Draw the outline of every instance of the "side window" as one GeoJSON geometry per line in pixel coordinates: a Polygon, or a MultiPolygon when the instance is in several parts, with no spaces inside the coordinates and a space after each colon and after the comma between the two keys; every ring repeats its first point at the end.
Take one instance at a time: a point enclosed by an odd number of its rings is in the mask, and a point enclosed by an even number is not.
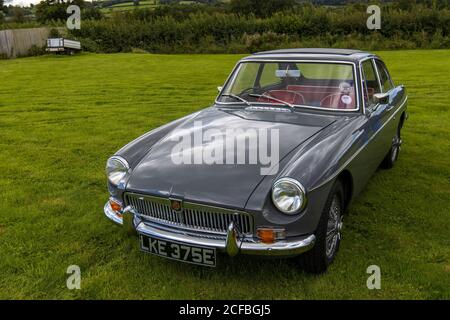
{"type": "Polygon", "coordinates": [[[276,71],[278,68],[278,64],[276,63],[265,63],[261,75],[260,82],[260,86],[263,88],[269,86],[275,85],[281,83],[281,79],[276,76],[276,71]]]}
{"type": "Polygon", "coordinates": [[[374,105],[373,96],[376,93],[380,93],[381,91],[375,69],[371,60],[367,60],[362,63],[363,78],[364,76],[363,83],[363,93],[364,99],[366,106],[370,108],[370,106],[374,105]]]}
{"type": "Polygon", "coordinates": [[[388,91],[394,87],[392,81],[388,72],[386,68],[382,62],[378,60],[375,60],[378,71],[380,77],[380,81],[382,85],[382,88],[383,92],[387,92],[388,91]]]}

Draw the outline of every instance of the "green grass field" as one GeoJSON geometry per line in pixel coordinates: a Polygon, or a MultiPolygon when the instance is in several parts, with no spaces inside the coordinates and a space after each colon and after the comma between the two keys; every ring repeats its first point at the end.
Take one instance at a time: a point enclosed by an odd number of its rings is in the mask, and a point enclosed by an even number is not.
{"type": "Polygon", "coordinates": [[[222,257],[216,270],[166,260],[141,253],[136,238],[127,237],[103,216],[103,206],[108,197],[104,173],[105,160],[127,142],[152,129],[211,104],[216,94],[216,86],[221,85],[240,56],[220,55],[83,54],[76,56],[48,56],[0,61],[0,173],[0,299],[107,298],[192,299],[311,299],[315,298],[356,299],[410,298],[415,299],[450,298],[450,76],[450,50],[380,52],[397,83],[403,83],[408,87],[410,117],[403,130],[404,143],[398,164],[391,170],[380,170],[373,177],[364,192],[351,207],[345,221],[340,253],[328,272],[320,276],[304,274],[292,260],[264,260],[239,256],[234,259],[222,257]],[[80,291],[66,289],[67,269],[68,265],[80,265],[82,278],[80,291]],[[373,264],[380,266],[382,275],[381,290],[368,290],[366,268],[373,264]]]}
{"type": "Polygon", "coordinates": [[[105,14],[109,14],[113,12],[126,11],[138,9],[153,9],[159,6],[158,1],[150,0],[139,1],[139,5],[135,6],[132,0],[128,2],[120,3],[112,5],[113,6],[105,7],[101,8],[100,11],[105,14]]]}

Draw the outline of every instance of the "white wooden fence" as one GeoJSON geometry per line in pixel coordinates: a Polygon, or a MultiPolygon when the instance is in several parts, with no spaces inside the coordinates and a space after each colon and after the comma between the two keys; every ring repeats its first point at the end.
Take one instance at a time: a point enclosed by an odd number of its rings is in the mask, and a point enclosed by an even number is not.
{"type": "Polygon", "coordinates": [[[41,47],[46,46],[46,40],[49,34],[49,28],[32,28],[30,29],[23,29],[1,30],[0,33],[0,55],[4,55],[8,58],[14,58],[19,56],[23,56],[27,55],[30,48],[34,45],[41,47]]]}

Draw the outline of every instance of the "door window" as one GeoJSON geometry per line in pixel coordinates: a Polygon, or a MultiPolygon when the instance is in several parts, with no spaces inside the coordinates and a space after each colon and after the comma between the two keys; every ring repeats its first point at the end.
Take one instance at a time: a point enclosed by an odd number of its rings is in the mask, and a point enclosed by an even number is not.
{"type": "Polygon", "coordinates": [[[362,63],[363,78],[363,91],[364,101],[367,108],[372,108],[375,104],[373,100],[373,95],[381,92],[381,90],[376,72],[373,65],[372,60],[367,60],[362,63]]]}
{"type": "Polygon", "coordinates": [[[375,61],[378,71],[380,77],[380,81],[382,86],[382,91],[385,92],[389,91],[390,90],[394,87],[392,81],[388,72],[385,66],[381,61],[377,60],[375,60],[375,61]]]}

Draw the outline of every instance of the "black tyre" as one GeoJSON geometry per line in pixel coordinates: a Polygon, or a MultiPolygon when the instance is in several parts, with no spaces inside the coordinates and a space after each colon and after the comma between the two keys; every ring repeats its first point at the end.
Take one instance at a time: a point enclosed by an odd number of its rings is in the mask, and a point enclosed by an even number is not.
{"type": "Polygon", "coordinates": [[[401,138],[401,124],[398,129],[396,134],[393,139],[391,148],[381,164],[381,167],[385,169],[389,169],[393,167],[395,164],[398,158],[401,148],[402,141],[401,138]]]}
{"type": "Polygon", "coordinates": [[[342,224],[342,220],[344,209],[344,191],[342,183],[338,180],[337,180],[331,190],[327,200],[318,225],[316,232],[315,231],[316,241],[314,247],[299,257],[302,269],[310,273],[314,273],[318,274],[326,271],[328,267],[333,261],[338,251],[340,245],[342,224]]]}

